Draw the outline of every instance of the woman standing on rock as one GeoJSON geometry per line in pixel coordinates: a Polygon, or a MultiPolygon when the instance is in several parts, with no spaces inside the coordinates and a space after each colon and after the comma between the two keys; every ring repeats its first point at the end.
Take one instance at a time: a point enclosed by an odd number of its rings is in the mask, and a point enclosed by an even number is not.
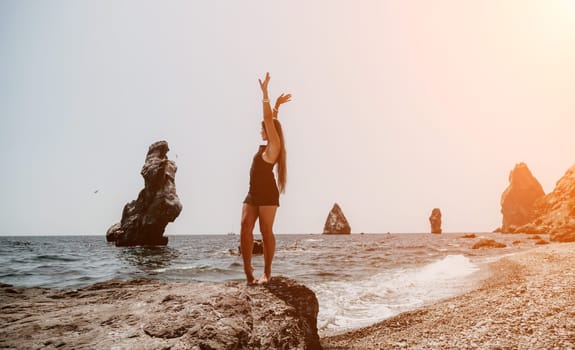
{"type": "Polygon", "coordinates": [[[263,120],[261,130],[261,138],[268,143],[260,146],[258,151],[254,156],[250,171],[250,180],[249,191],[243,203],[241,222],[241,250],[247,282],[249,284],[267,284],[271,278],[271,268],[275,250],[275,238],[273,232],[273,225],[277,209],[279,205],[279,194],[284,192],[287,174],[286,163],[286,152],[281,124],[277,118],[279,107],[291,99],[291,94],[283,94],[278,97],[272,110],[269,100],[268,87],[270,76],[267,72],[264,81],[258,78],[263,95],[263,120]],[[259,280],[254,279],[252,263],[253,233],[255,223],[258,219],[264,247],[264,273],[259,280]],[[276,166],[278,180],[277,184],[272,170],[276,166]]]}

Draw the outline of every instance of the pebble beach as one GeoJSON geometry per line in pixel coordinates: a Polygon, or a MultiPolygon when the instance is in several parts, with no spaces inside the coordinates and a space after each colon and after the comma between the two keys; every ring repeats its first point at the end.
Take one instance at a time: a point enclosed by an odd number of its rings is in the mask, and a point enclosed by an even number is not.
{"type": "Polygon", "coordinates": [[[348,349],[575,349],[575,243],[557,243],[518,253],[501,259],[486,266],[490,276],[476,289],[462,295],[395,316],[372,326],[337,335],[322,338],[322,344],[325,350],[348,349]]]}

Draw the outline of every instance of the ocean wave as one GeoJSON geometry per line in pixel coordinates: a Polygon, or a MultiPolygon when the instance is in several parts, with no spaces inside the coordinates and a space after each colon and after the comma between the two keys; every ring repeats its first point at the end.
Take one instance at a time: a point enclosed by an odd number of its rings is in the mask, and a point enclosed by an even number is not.
{"type": "Polygon", "coordinates": [[[322,332],[360,327],[377,322],[394,315],[443,298],[454,295],[464,290],[469,281],[465,278],[478,270],[478,266],[462,255],[449,255],[443,258],[420,267],[406,268],[398,268],[377,273],[369,278],[346,281],[335,281],[315,284],[311,287],[317,295],[320,305],[320,311],[318,317],[318,326],[322,332]]]}
{"type": "Polygon", "coordinates": [[[38,255],[32,258],[32,260],[36,262],[52,261],[67,262],[72,262],[79,261],[82,259],[79,257],[73,257],[69,255],[65,256],[61,255],[38,255]]]}

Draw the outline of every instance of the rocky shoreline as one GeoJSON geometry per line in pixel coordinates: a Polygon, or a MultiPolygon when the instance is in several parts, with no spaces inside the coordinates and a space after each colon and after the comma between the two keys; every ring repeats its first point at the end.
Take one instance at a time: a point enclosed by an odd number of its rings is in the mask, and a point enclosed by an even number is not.
{"type": "Polygon", "coordinates": [[[575,243],[554,243],[504,258],[488,265],[490,277],[477,289],[465,294],[388,319],[376,325],[321,339],[324,350],[350,349],[575,349],[575,243]]]}
{"type": "Polygon", "coordinates": [[[167,349],[321,349],[316,323],[319,306],[314,292],[290,279],[278,275],[267,286],[248,286],[244,283],[167,283],[149,280],[111,281],[76,290],[61,290],[38,288],[19,288],[0,284],[0,349],[7,349],[167,349]]]}
{"type": "Polygon", "coordinates": [[[465,294],[398,315],[372,326],[337,335],[318,337],[316,324],[319,307],[314,292],[290,279],[278,275],[269,286],[247,286],[243,283],[169,283],[149,280],[111,281],[76,290],[62,290],[38,288],[21,288],[0,284],[0,348],[5,349],[321,349],[431,349],[571,349],[575,347],[575,243],[554,243],[505,257],[484,267],[489,277],[476,289],[465,294]]]}

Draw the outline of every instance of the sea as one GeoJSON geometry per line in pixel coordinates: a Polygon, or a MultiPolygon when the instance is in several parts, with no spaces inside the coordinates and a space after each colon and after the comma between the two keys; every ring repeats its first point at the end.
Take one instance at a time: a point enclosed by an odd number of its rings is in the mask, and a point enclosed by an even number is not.
{"type": "MultiPolygon", "coordinates": [[[[273,264],[273,274],[287,276],[305,285],[315,292],[319,303],[318,328],[320,335],[334,334],[370,325],[393,316],[437,301],[464,293],[477,286],[486,275],[483,266],[504,256],[534,247],[535,242],[523,234],[509,235],[490,233],[475,233],[476,238],[464,238],[464,233],[425,234],[421,233],[387,233],[379,234],[324,235],[318,234],[276,234],[276,252],[273,264]],[[490,238],[506,244],[506,248],[492,249],[470,249],[479,238],[490,238]]],[[[170,235],[167,247],[118,247],[106,241],[105,236],[0,236],[0,283],[17,286],[76,289],[112,279],[126,280],[144,278],[191,283],[208,281],[219,283],[244,280],[242,261],[238,253],[239,235],[230,233],[218,235],[170,235]]],[[[256,278],[263,272],[263,255],[253,257],[256,278]]]]}

